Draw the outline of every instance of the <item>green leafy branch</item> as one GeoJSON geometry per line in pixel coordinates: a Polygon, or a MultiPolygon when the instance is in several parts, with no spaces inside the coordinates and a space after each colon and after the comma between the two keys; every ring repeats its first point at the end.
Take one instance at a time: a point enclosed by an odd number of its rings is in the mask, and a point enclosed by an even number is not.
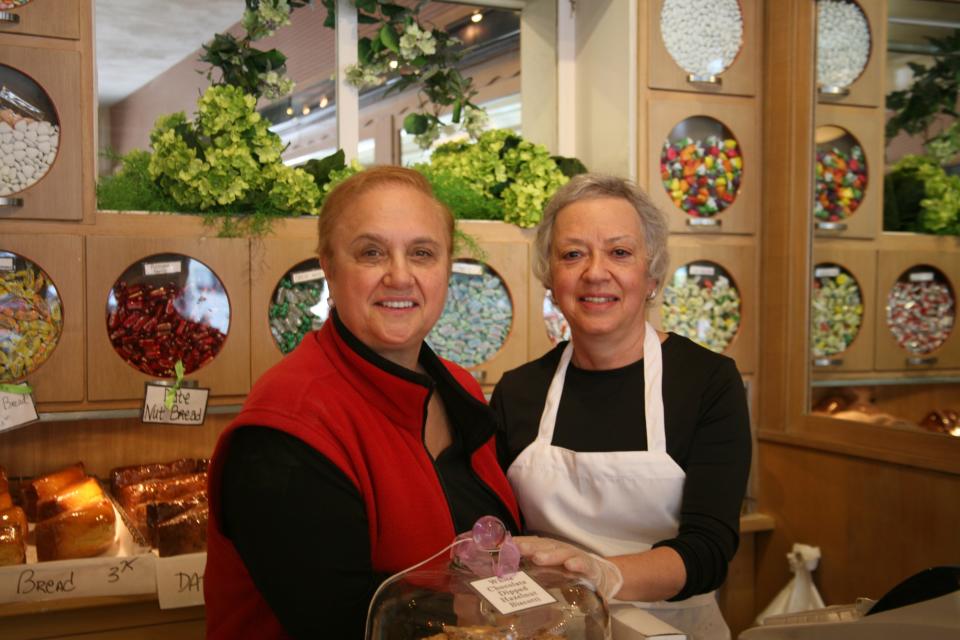
{"type": "MultiPolygon", "coordinates": [[[[425,27],[420,18],[420,11],[428,0],[422,0],[410,8],[383,0],[354,0],[359,23],[378,25],[373,36],[360,38],[358,42],[358,63],[345,69],[348,82],[361,89],[381,85],[391,76],[394,80],[387,93],[401,92],[413,86],[418,86],[420,95],[430,106],[427,110],[408,114],[403,121],[404,130],[413,135],[421,148],[429,148],[439,136],[443,123],[440,118],[445,111],[450,110],[452,123],[458,125],[475,139],[485,128],[488,120],[485,111],[472,101],[477,94],[471,78],[464,77],[457,67],[463,56],[459,40],[441,29],[425,27]]],[[[335,28],[335,0],[323,0],[327,13],[325,26],[335,28]]]]}
{"type": "Polygon", "coordinates": [[[912,135],[923,134],[926,142],[930,140],[929,128],[938,115],[958,116],[956,107],[960,93],[960,29],[943,38],[927,38],[934,49],[932,65],[926,66],[915,63],[907,64],[914,76],[913,84],[907,89],[890,93],[886,99],[886,106],[895,112],[886,124],[886,136],[889,140],[902,131],[912,135]]]}

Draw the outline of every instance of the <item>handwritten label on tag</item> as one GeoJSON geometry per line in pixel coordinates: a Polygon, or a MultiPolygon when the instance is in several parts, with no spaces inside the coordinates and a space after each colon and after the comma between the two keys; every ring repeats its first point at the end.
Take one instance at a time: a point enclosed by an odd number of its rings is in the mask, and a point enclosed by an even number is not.
{"type": "Polygon", "coordinates": [[[145,263],[144,266],[144,271],[145,275],[150,276],[181,273],[181,262],[177,261],[167,262],[145,263]]]}
{"type": "Polygon", "coordinates": [[[909,274],[909,280],[912,282],[932,282],[935,278],[935,274],[932,272],[917,272],[909,274]]]}
{"type": "Polygon", "coordinates": [[[527,574],[523,571],[519,571],[511,576],[503,578],[495,577],[473,581],[469,584],[502,614],[508,614],[555,602],[557,601],[527,574]]]}
{"type": "Polygon", "coordinates": [[[11,257],[0,257],[0,271],[14,271],[14,259],[11,257]]]}
{"type": "Polygon", "coordinates": [[[155,592],[156,586],[154,558],[151,554],[125,557],[103,557],[75,560],[66,560],[0,568],[0,603],[100,596],[127,595],[155,592]]]}
{"type": "Polygon", "coordinates": [[[704,265],[691,265],[689,268],[690,275],[697,276],[714,276],[716,272],[715,268],[710,266],[704,265]]]}
{"type": "Polygon", "coordinates": [[[323,269],[313,269],[311,270],[296,272],[291,274],[291,279],[294,284],[313,281],[322,280],[325,276],[323,269]]]}
{"type": "Polygon", "coordinates": [[[17,393],[0,391],[0,432],[22,426],[40,420],[31,393],[17,393]]]}
{"type": "Polygon", "coordinates": [[[161,609],[168,609],[200,605],[204,605],[203,590],[203,583],[207,554],[201,552],[157,559],[157,571],[156,576],[159,605],[161,609]]]}
{"type": "Polygon", "coordinates": [[[164,385],[147,382],[141,418],[143,423],[185,425],[203,425],[205,418],[209,393],[209,389],[201,388],[181,388],[176,390],[172,406],[168,408],[165,403],[167,391],[171,388],[164,385]]]}
{"type": "Polygon", "coordinates": [[[465,275],[479,276],[483,276],[483,266],[478,264],[458,262],[454,262],[452,266],[452,272],[465,275]]]}
{"type": "Polygon", "coordinates": [[[836,277],[840,275],[840,271],[839,267],[823,267],[815,269],[815,277],[820,278],[832,277],[836,277]]]}

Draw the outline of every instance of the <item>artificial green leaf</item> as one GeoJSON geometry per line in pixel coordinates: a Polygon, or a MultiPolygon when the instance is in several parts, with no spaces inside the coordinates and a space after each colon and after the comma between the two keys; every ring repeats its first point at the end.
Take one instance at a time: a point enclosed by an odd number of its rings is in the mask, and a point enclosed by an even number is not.
{"type": "Polygon", "coordinates": [[[403,127],[405,131],[410,134],[417,135],[424,133],[429,128],[429,120],[426,115],[415,113],[410,113],[404,119],[403,127]]]}
{"type": "Polygon", "coordinates": [[[396,53],[399,53],[399,46],[397,36],[392,27],[388,24],[384,24],[379,31],[379,37],[384,46],[388,49],[396,53]]]}
{"type": "Polygon", "coordinates": [[[399,5],[387,2],[380,2],[380,9],[381,13],[391,20],[395,20],[406,12],[407,8],[399,5]]]}
{"type": "Polygon", "coordinates": [[[371,38],[366,37],[358,39],[358,60],[362,63],[369,63],[372,56],[371,38]]]}
{"type": "Polygon", "coordinates": [[[369,13],[375,13],[377,8],[377,0],[355,0],[354,3],[356,7],[360,10],[365,11],[369,13]]]}
{"type": "Polygon", "coordinates": [[[377,17],[367,14],[358,12],[358,24],[377,24],[381,22],[377,17]]]}
{"type": "Polygon", "coordinates": [[[459,99],[454,102],[453,106],[452,117],[452,123],[459,124],[461,119],[462,105],[461,101],[459,99]]]}
{"type": "Polygon", "coordinates": [[[299,167],[312,176],[318,187],[322,187],[329,182],[331,172],[341,170],[345,167],[345,155],[343,149],[340,149],[334,153],[321,159],[311,159],[299,167]]]}

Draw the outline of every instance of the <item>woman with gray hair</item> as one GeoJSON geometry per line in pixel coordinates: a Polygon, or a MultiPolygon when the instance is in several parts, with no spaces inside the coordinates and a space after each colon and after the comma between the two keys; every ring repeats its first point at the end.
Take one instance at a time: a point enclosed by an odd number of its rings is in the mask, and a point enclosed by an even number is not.
{"type": "Polygon", "coordinates": [[[739,540],[739,514],[750,466],[751,445],[745,392],[735,363],[678,335],[657,332],[645,317],[664,281],[667,268],[667,226],[662,214],[635,184],[612,176],[579,175],[558,191],[548,205],[536,236],[536,273],[570,324],[572,338],[533,362],[505,374],[493,393],[492,404],[501,421],[497,452],[518,499],[529,536],[517,539],[522,553],[541,565],[561,565],[592,580],[604,596],[644,609],[695,638],[729,638],[713,592],[724,580],[739,540]]]}

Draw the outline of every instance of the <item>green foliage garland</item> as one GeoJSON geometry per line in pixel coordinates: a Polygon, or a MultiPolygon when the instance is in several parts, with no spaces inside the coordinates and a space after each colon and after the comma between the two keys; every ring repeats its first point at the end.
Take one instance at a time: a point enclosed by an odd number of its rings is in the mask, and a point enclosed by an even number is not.
{"type": "Polygon", "coordinates": [[[900,160],[885,179],[884,229],[895,231],[909,231],[945,235],[960,235],[960,176],[950,175],[932,157],[909,155],[900,160]]]}
{"type": "Polygon", "coordinates": [[[912,135],[922,134],[929,137],[928,129],[937,115],[943,114],[958,117],[956,107],[960,93],[960,29],[943,38],[928,38],[935,51],[933,55],[933,64],[929,66],[913,63],[908,64],[914,76],[914,81],[908,89],[890,93],[886,99],[886,107],[894,111],[886,126],[886,136],[889,140],[902,131],[912,135]]]}

